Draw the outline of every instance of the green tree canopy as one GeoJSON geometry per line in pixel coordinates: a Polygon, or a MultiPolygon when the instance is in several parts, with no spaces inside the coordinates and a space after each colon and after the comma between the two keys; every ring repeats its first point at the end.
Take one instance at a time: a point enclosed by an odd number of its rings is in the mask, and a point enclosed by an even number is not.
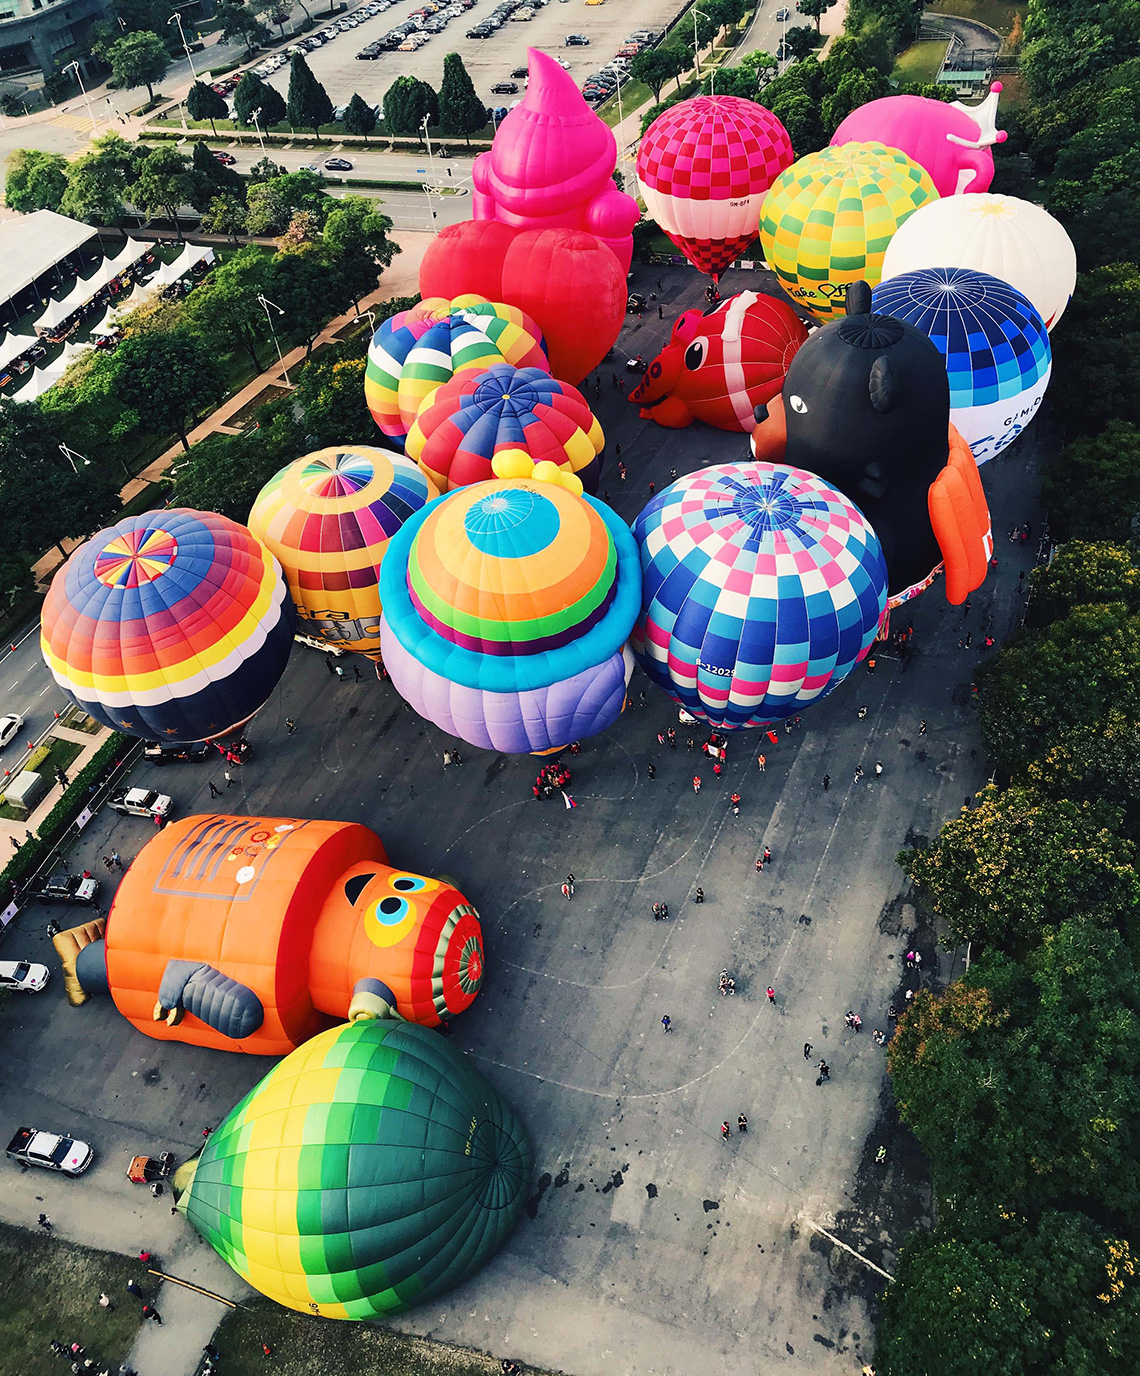
{"type": "Polygon", "coordinates": [[[287,173],[250,185],[248,193],[247,230],[252,235],[275,235],[283,233],[297,211],[310,211],[317,219],[318,226],[322,226],[334,201],[328,195],[319,174],[307,168],[294,173],[287,173]]]}
{"type": "Polygon", "coordinates": [[[265,294],[281,308],[285,315],[284,326],[291,334],[304,340],[308,352],[324,323],[342,303],[341,284],[331,270],[320,245],[308,245],[298,251],[278,254],[271,263],[265,294]]]}
{"type": "Polygon", "coordinates": [[[682,70],[688,70],[688,62],[677,50],[666,47],[644,49],[633,57],[630,64],[630,75],[645,84],[653,93],[655,102],[660,103],[662,90],[667,81],[678,76],[682,70]]]}
{"type": "MultiPolygon", "coordinates": [[[[352,345],[336,345],[315,358],[303,369],[294,396],[303,409],[303,425],[307,444],[314,448],[355,443],[372,444],[375,439],[375,426],[365,402],[363,384],[365,361],[361,350],[352,345]]],[[[366,344],[366,335],[360,342],[366,344]]]]}
{"type": "Polygon", "coordinates": [[[235,349],[243,349],[259,373],[263,365],[256,346],[266,333],[265,315],[258,298],[269,278],[269,261],[259,249],[250,245],[234,254],[231,258],[215,267],[209,278],[195,289],[186,300],[184,312],[186,327],[201,340],[215,357],[235,349]]]}
{"type": "Polygon", "coordinates": [[[192,168],[201,178],[200,191],[209,193],[209,199],[218,194],[225,193],[244,201],[245,191],[245,180],[231,168],[224,165],[213,153],[203,140],[196,140],[193,145],[192,168]]]}
{"type": "Polygon", "coordinates": [[[1048,459],[1042,473],[1042,501],[1050,513],[1050,527],[1058,540],[1111,541],[1123,544],[1132,537],[1134,523],[1140,514],[1140,427],[1129,421],[1113,420],[1096,436],[1076,438],[1048,459]]]}
{"type": "Polygon", "coordinates": [[[266,90],[265,82],[252,70],[247,70],[242,75],[234,91],[234,115],[239,122],[247,126],[252,124],[254,113],[260,109],[266,90]]]}
{"type": "Polygon", "coordinates": [[[437,123],[439,116],[439,99],[433,88],[427,83],[413,76],[402,76],[395,79],[384,96],[383,107],[385,124],[389,133],[407,135],[422,135],[424,120],[427,116],[429,127],[437,123]]]}
{"type": "Polygon", "coordinates": [[[811,55],[819,45],[821,40],[816,30],[806,25],[789,27],[784,34],[781,46],[787,56],[797,60],[804,59],[811,55]]]}
{"type": "Polygon", "coordinates": [[[144,428],[157,433],[174,432],[188,450],[187,431],[197,413],[220,398],[224,390],[224,383],[212,352],[198,339],[186,332],[133,335],[122,341],[113,355],[115,385],[124,403],[136,411],[144,428]]]}
{"type": "Polygon", "coordinates": [[[125,196],[137,178],[146,150],[125,140],[117,134],[111,133],[92,141],[91,150],[70,164],[67,175],[67,188],[60,206],[62,214],[84,221],[111,224],[123,214],[125,196]]]}
{"type": "Polygon", "coordinates": [[[58,211],[67,188],[68,162],[62,155],[31,149],[17,149],[10,156],[7,163],[5,183],[5,201],[10,208],[24,214],[43,209],[58,211]]]}
{"type": "Polygon", "coordinates": [[[233,194],[223,192],[213,197],[203,213],[200,226],[204,233],[227,235],[237,244],[240,235],[245,232],[247,225],[247,207],[243,198],[233,194]]]}
{"type": "Polygon", "coordinates": [[[464,136],[469,143],[471,134],[483,129],[487,123],[486,105],[479,96],[459,54],[451,52],[445,56],[442,81],[438,97],[438,119],[441,132],[451,136],[464,136]]]}
{"type": "Polygon", "coordinates": [[[358,93],[354,93],[346,108],[343,121],[346,131],[351,134],[364,137],[366,145],[368,135],[372,133],[378,122],[375,111],[358,93]]]}
{"type": "Polygon", "coordinates": [[[227,118],[228,108],[225,98],[208,85],[199,80],[194,82],[187,93],[186,106],[190,118],[196,121],[208,120],[215,135],[216,131],[215,120],[227,118]]]}
{"type": "Polygon", "coordinates": [[[287,107],[285,99],[277,89],[267,83],[264,88],[264,92],[258,113],[258,121],[263,131],[285,125],[287,118],[287,107]]]}
{"type": "Polygon", "coordinates": [[[289,123],[296,127],[312,129],[319,141],[319,127],[332,121],[333,105],[323,86],[316,80],[303,56],[296,53],[291,60],[287,113],[289,123]]]}
{"type": "Polygon", "coordinates": [[[257,429],[242,435],[213,434],[196,443],[190,450],[187,464],[178,474],[171,498],[173,504],[218,512],[240,522],[245,521],[261,488],[282,467],[304,450],[305,442],[291,418],[292,397],[280,402],[270,402],[258,410],[259,424],[257,429]]]}
{"type": "Polygon", "coordinates": [[[1115,419],[1140,426],[1140,393],[1131,380],[1140,375],[1140,265],[1121,261],[1079,273],[1075,293],[1052,340],[1054,361],[1050,395],[1054,412],[1063,418],[1068,434],[1097,434],[1115,419]]]}
{"type": "Polygon", "coordinates": [[[1140,570],[1136,566],[1136,553],[1132,548],[1105,542],[1088,543],[1076,540],[1061,546],[1051,564],[1034,569],[1030,576],[1035,625],[1063,619],[1080,605],[1121,602],[1134,611],[1140,610],[1140,570]]]}
{"type": "Polygon", "coordinates": [[[255,46],[269,42],[270,37],[269,31],[256,14],[242,3],[230,3],[226,0],[222,0],[215,8],[215,19],[219,22],[221,39],[225,42],[241,41],[245,43],[248,54],[255,46]]]}
{"type": "Polygon", "coordinates": [[[149,100],[154,101],[154,83],[162,80],[170,64],[170,56],[164,43],[157,33],[149,32],[127,33],[110,47],[107,56],[112,66],[113,79],[118,87],[128,89],[143,85],[147,87],[149,100]]]}
{"type": "Polygon", "coordinates": [[[799,0],[797,7],[801,13],[807,17],[815,19],[815,24],[817,35],[820,31],[822,14],[832,9],[838,0],[799,0]]]}

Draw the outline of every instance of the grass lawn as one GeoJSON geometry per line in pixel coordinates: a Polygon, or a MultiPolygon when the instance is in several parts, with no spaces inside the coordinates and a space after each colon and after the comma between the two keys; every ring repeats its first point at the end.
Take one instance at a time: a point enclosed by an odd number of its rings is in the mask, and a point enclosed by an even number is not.
{"type": "Polygon", "coordinates": [[[948,46],[947,40],[929,40],[915,43],[900,54],[892,74],[893,79],[900,81],[934,82],[938,74],[948,46]]]}
{"type": "Polygon", "coordinates": [[[0,1224],[0,1272],[4,1277],[4,1299],[0,1307],[0,1364],[5,1372],[20,1376],[59,1376],[69,1368],[50,1351],[49,1341],[80,1342],[97,1361],[96,1371],[108,1366],[114,1371],[125,1359],[140,1325],[139,1305],[124,1291],[127,1278],[140,1275],[138,1264],[118,1255],[90,1250],[0,1224]],[[110,1296],[115,1307],[110,1311],[100,1308],[97,1301],[102,1290],[110,1296]]]}
{"type": "MultiPolygon", "coordinates": [[[[213,1340],[221,1351],[220,1370],[227,1376],[264,1376],[268,1369],[276,1376],[401,1376],[500,1376],[500,1358],[404,1335],[366,1324],[314,1318],[282,1308],[261,1298],[228,1314],[213,1340]],[[263,1342],[274,1350],[268,1362],[262,1350],[263,1342]]],[[[523,1367],[529,1373],[537,1369],[523,1367]]]]}
{"type": "MultiPolygon", "coordinates": [[[[79,743],[65,740],[49,739],[47,755],[35,767],[35,771],[45,779],[49,788],[55,785],[55,769],[65,770],[83,749],[79,743]]],[[[5,801],[0,801],[0,816],[7,819],[25,821],[28,815],[25,810],[12,807],[5,801]]]]}
{"type": "Polygon", "coordinates": [[[1016,16],[1020,14],[1023,25],[1028,7],[1026,3],[1014,3],[1010,0],[936,0],[926,7],[927,12],[934,15],[956,16],[972,20],[986,25],[1004,36],[1008,36],[1013,28],[1016,16]]]}

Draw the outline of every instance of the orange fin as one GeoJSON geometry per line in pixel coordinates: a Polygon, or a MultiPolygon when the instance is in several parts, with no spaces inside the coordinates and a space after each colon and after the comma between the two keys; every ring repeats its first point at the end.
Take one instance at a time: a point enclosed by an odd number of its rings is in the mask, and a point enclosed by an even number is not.
{"type": "Polygon", "coordinates": [[[976,462],[969,447],[954,426],[950,424],[948,462],[929,489],[928,506],[931,523],[944,559],[946,597],[951,604],[960,605],[968,595],[984,582],[993,548],[991,519],[976,462]]]}

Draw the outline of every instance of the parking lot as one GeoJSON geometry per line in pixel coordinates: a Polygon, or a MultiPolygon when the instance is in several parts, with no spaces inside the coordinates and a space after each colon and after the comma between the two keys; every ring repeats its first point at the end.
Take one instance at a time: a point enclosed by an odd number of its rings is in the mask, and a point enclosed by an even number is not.
{"type": "MultiPolygon", "coordinates": [[[[446,53],[459,52],[478,92],[490,106],[509,104],[512,97],[493,97],[491,86],[509,79],[512,69],[525,65],[528,46],[563,57],[579,86],[593,70],[609,61],[630,32],[638,27],[664,28],[680,9],[679,0],[607,0],[604,4],[588,5],[582,0],[552,0],[528,22],[509,21],[487,39],[470,39],[465,34],[496,7],[497,0],[481,0],[462,16],[451,19],[445,31],[435,35],[415,53],[388,51],[371,61],[358,61],[355,56],[365,45],[382,37],[418,6],[421,0],[399,0],[391,9],[366,20],[305,56],[306,60],[336,106],[345,104],[355,91],[370,103],[379,103],[395,77],[411,73],[439,88],[446,53]],[[564,38],[573,32],[588,36],[591,44],[584,47],[564,46],[564,38]]],[[[268,79],[283,95],[287,94],[289,69],[285,65],[268,79]]]]}

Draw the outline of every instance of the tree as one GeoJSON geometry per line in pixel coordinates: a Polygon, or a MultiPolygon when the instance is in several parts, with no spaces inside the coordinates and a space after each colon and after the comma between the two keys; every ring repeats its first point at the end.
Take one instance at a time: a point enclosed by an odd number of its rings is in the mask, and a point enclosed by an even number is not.
{"type": "Polygon", "coordinates": [[[422,138],[425,117],[429,126],[437,124],[439,115],[439,102],[437,94],[429,84],[413,76],[402,76],[397,78],[388,89],[383,99],[384,124],[389,134],[416,135],[422,138]]]}
{"type": "Polygon", "coordinates": [[[796,60],[801,60],[814,53],[820,42],[819,36],[815,30],[808,26],[794,26],[787,30],[783,38],[782,47],[784,55],[796,60]]]}
{"type": "Polygon", "coordinates": [[[1042,756],[1028,767],[1029,782],[1035,788],[1051,797],[1119,805],[1126,818],[1121,832],[1132,838],[1140,838],[1140,722],[1111,707],[1093,730],[1078,727],[1063,734],[1042,756]]]}
{"type": "Polygon", "coordinates": [[[208,195],[200,208],[204,208],[216,194],[225,193],[243,200],[245,192],[245,181],[231,168],[226,166],[217,159],[203,140],[196,140],[193,146],[192,165],[193,169],[199,176],[208,195]]]}
{"type": "Polygon", "coordinates": [[[229,108],[224,98],[210,86],[200,81],[195,81],[191,86],[186,98],[186,107],[191,119],[196,121],[209,120],[212,131],[216,136],[215,120],[227,118],[229,108]]]}
{"type": "Polygon", "coordinates": [[[265,331],[265,317],[258,297],[269,278],[269,264],[264,254],[252,245],[236,253],[227,261],[218,265],[206,280],[192,292],[185,302],[185,319],[187,330],[199,337],[215,357],[239,347],[247,354],[258,373],[263,368],[256,348],[265,331]]]}
{"type": "Polygon", "coordinates": [[[61,155],[32,149],[17,149],[10,156],[7,164],[5,184],[5,201],[10,208],[24,214],[43,209],[58,211],[67,188],[68,161],[61,155]]]}
{"type": "Polygon", "coordinates": [[[168,334],[143,334],[132,336],[122,341],[112,356],[116,386],[125,404],[135,409],[146,429],[159,433],[173,431],[182,442],[184,449],[189,450],[187,431],[194,416],[224,393],[224,383],[212,353],[196,338],[186,333],[176,332],[168,334]]]}
{"type": "Polygon", "coordinates": [[[392,226],[392,221],[377,210],[376,203],[362,196],[345,197],[330,214],[325,226],[324,243],[330,255],[330,261],[337,271],[343,293],[359,307],[360,298],[375,289],[383,269],[388,266],[399,247],[386,237],[392,226]]]}
{"type": "Polygon", "coordinates": [[[1042,501],[1050,511],[1050,527],[1058,540],[1114,541],[1121,544],[1131,539],[1134,521],[1140,514],[1140,427],[1125,420],[1112,420],[1098,435],[1073,440],[1047,461],[1042,474],[1042,501]]]}
{"type": "Polygon", "coordinates": [[[325,190],[319,174],[309,169],[303,169],[295,173],[287,173],[251,185],[248,192],[247,230],[251,235],[282,234],[298,210],[309,210],[316,216],[319,225],[323,225],[333,202],[325,190]]]}
{"type": "Polygon", "coordinates": [[[129,143],[118,134],[110,133],[91,142],[91,151],[70,164],[67,176],[67,188],[60,207],[61,214],[89,222],[112,223],[122,215],[125,197],[137,178],[147,150],[139,145],[129,143]]]}
{"type": "Polygon", "coordinates": [[[118,87],[128,89],[143,85],[147,86],[149,102],[154,102],[154,83],[163,79],[170,64],[170,57],[165,45],[155,32],[139,32],[125,35],[108,50],[108,59],[111,63],[113,78],[118,87]]]}
{"type": "Polygon", "coordinates": [[[717,21],[722,29],[739,23],[751,6],[748,0],[704,0],[703,8],[717,21]]]}
{"type": "Polygon", "coordinates": [[[450,53],[445,56],[442,81],[438,97],[438,116],[441,133],[453,136],[463,135],[469,144],[471,134],[483,129],[487,123],[486,106],[478,95],[459,53],[450,53]]]}
{"type": "Polygon", "coordinates": [[[299,251],[277,255],[271,263],[265,292],[285,313],[285,323],[292,333],[305,341],[307,355],[311,350],[313,342],[325,322],[336,310],[336,300],[330,300],[330,291],[335,279],[318,246],[311,245],[299,251]]]}
{"type": "Polygon", "coordinates": [[[372,443],[375,436],[375,426],[364,399],[363,381],[365,366],[364,354],[365,336],[358,343],[339,344],[327,349],[302,369],[294,396],[303,411],[303,425],[307,444],[314,448],[355,443],[372,443]]]}
{"type": "Polygon", "coordinates": [[[291,60],[289,89],[287,105],[287,117],[292,126],[312,129],[319,143],[319,126],[332,122],[333,104],[323,86],[316,80],[302,55],[296,53],[291,60]]]}
{"type": "Polygon", "coordinates": [[[247,208],[244,200],[236,195],[224,192],[212,198],[203,214],[199,227],[206,233],[229,235],[237,243],[240,234],[246,231],[247,223],[247,208]]]}
{"type": "Polygon", "coordinates": [[[175,148],[164,144],[153,149],[146,157],[141,165],[139,175],[131,193],[133,200],[150,218],[161,212],[172,222],[181,241],[183,237],[178,212],[180,207],[201,200],[203,205],[208,204],[209,196],[205,195],[202,176],[193,170],[185,156],[175,148]]]}
{"type": "Polygon", "coordinates": [[[287,107],[285,99],[276,88],[266,84],[262,101],[258,113],[258,122],[264,131],[284,124],[287,118],[287,107]]]}
{"type": "Polygon", "coordinates": [[[1119,838],[1122,810],[1109,804],[1051,799],[1016,784],[1002,792],[991,786],[981,792],[979,803],[945,824],[935,841],[926,848],[901,852],[899,863],[958,942],[974,941],[1020,955],[1038,944],[1046,930],[1080,915],[1103,925],[1128,923],[1140,902],[1140,882],[1133,843],[1119,838]]]}
{"type": "Polygon", "coordinates": [[[838,0],[799,0],[797,7],[800,13],[815,20],[816,33],[820,34],[822,14],[830,10],[836,4],[838,0]]]}
{"type": "Polygon", "coordinates": [[[1131,262],[1119,261],[1078,274],[1076,290],[1053,340],[1054,365],[1050,393],[1054,412],[1063,418],[1068,434],[1097,434],[1112,420],[1118,419],[1140,426],[1140,392],[1131,381],[1140,374],[1140,267],[1131,262]]]}
{"type": "Polygon", "coordinates": [[[630,64],[630,75],[644,84],[653,92],[655,103],[660,103],[662,90],[667,81],[679,75],[681,68],[680,63],[685,60],[677,50],[667,47],[644,49],[635,55],[630,64]]]}
{"type": "Polygon", "coordinates": [[[264,82],[254,71],[250,70],[243,73],[234,91],[234,113],[237,120],[248,127],[253,121],[254,113],[260,109],[266,89],[264,82]]]}
{"type": "Polygon", "coordinates": [[[354,93],[349,102],[344,115],[344,127],[348,133],[363,137],[367,146],[367,136],[376,128],[377,117],[372,107],[358,94],[354,93]]]}
{"type": "Polygon", "coordinates": [[[1031,575],[1032,607],[1037,625],[1062,620],[1080,605],[1122,602],[1132,611],[1140,610],[1140,570],[1135,565],[1134,550],[1106,542],[1086,543],[1078,540],[1067,543],[1060,549],[1050,565],[1035,569],[1031,575]]]}
{"type": "Polygon", "coordinates": [[[247,55],[257,46],[268,42],[270,38],[269,31],[257,16],[242,3],[223,3],[216,5],[215,16],[220,25],[220,37],[223,42],[240,41],[245,42],[247,55]]]}
{"type": "Polygon", "coordinates": [[[268,156],[264,156],[250,168],[249,179],[252,184],[262,183],[286,175],[288,170],[285,166],[274,163],[268,156]]]}
{"type": "Polygon", "coordinates": [[[287,0],[251,0],[251,9],[259,18],[263,18],[266,22],[277,26],[282,40],[284,37],[284,22],[289,18],[291,11],[291,3],[287,0]]]}
{"type": "Polygon", "coordinates": [[[287,426],[293,445],[287,448],[278,443],[274,434],[282,419],[274,402],[259,408],[259,427],[243,435],[212,434],[191,447],[188,461],[178,474],[171,499],[174,505],[218,512],[240,522],[246,519],[257,495],[266,482],[295,454],[304,451],[304,437],[298,434],[295,424],[287,426]],[[277,425],[272,424],[271,411],[276,413],[277,425]]]}

